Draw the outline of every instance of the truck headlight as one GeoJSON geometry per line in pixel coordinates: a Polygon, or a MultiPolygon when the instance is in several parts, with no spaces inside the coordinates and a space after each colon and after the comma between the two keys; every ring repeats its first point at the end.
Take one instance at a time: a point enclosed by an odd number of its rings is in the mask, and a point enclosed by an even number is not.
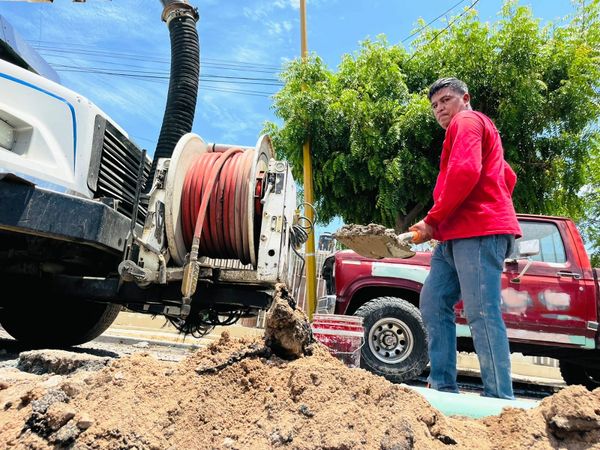
{"type": "Polygon", "coordinates": [[[0,119],[0,147],[10,151],[12,149],[14,142],[14,137],[15,131],[13,127],[4,121],[5,120],[0,119]]]}

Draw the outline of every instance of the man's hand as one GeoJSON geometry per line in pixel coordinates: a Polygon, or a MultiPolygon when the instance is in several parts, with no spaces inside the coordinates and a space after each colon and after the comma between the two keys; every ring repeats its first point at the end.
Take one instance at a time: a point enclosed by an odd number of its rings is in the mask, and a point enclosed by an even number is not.
{"type": "Polygon", "coordinates": [[[433,228],[422,220],[417,223],[409,228],[409,231],[416,231],[420,234],[417,239],[413,240],[413,243],[418,244],[429,241],[433,236],[433,228]]]}

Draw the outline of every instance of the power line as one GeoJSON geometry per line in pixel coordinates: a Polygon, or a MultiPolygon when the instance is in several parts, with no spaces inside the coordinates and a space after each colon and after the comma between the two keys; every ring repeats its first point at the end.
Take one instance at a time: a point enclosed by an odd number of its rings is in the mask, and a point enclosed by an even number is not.
{"type": "MultiPolygon", "coordinates": [[[[144,54],[137,52],[133,53],[108,50],[104,50],[90,49],[88,45],[66,44],[62,42],[42,41],[36,44],[35,41],[29,41],[34,48],[42,50],[50,51],[75,53],[119,58],[166,63],[170,63],[169,57],[156,57],[156,55],[144,54]]],[[[238,60],[229,60],[217,58],[209,58],[203,57],[202,61],[228,66],[244,68],[251,67],[280,71],[281,67],[273,65],[248,61],[238,60]]]]}
{"type": "MultiPolygon", "coordinates": [[[[170,78],[169,72],[161,71],[135,70],[122,70],[118,72],[112,70],[108,68],[60,64],[55,64],[54,67],[58,70],[74,72],[85,72],[138,77],[144,77],[166,79],[170,78]]],[[[283,82],[273,78],[249,77],[233,76],[213,74],[200,74],[200,79],[208,81],[239,82],[249,84],[260,84],[278,86],[283,86],[283,82]]]]}
{"type": "MultiPolygon", "coordinates": [[[[85,73],[110,76],[123,77],[140,81],[149,82],[155,82],[165,84],[168,82],[168,77],[154,77],[148,76],[120,74],[121,73],[113,72],[90,71],[83,69],[80,70],[76,69],[57,69],[57,71],[62,72],[85,73]]],[[[206,83],[225,83],[225,81],[219,80],[202,80],[202,86],[201,90],[236,93],[244,95],[257,96],[268,98],[276,93],[270,92],[233,88],[228,88],[225,86],[206,86],[206,83]]],[[[253,83],[250,82],[241,84],[260,84],[258,83],[253,83]]]]}
{"type": "MultiPolygon", "coordinates": [[[[167,75],[158,75],[120,72],[105,70],[97,68],[85,68],[74,66],[69,67],[57,68],[55,69],[60,72],[87,73],[101,75],[113,76],[143,80],[146,79],[151,79],[168,81],[170,77],[167,75]]],[[[280,87],[284,85],[279,82],[272,82],[275,80],[261,81],[254,81],[248,78],[231,77],[205,76],[201,75],[199,78],[201,82],[251,85],[256,85],[280,87]]]]}
{"type": "MultiPolygon", "coordinates": [[[[36,46],[41,53],[50,58],[50,61],[58,72],[86,73],[103,76],[118,77],[132,79],[140,81],[166,83],[170,77],[169,70],[165,70],[166,66],[170,66],[170,60],[166,58],[158,58],[154,56],[102,50],[94,50],[87,48],[68,47],[63,44],[58,48],[44,44],[36,46]],[[93,66],[87,66],[75,63],[77,59],[98,63],[93,66]],[[151,64],[149,66],[142,64],[128,64],[123,61],[138,61],[151,64]],[[52,62],[54,58],[68,60],[64,63],[52,62]],[[159,64],[156,68],[152,68],[153,64],[159,64]]],[[[279,88],[284,85],[277,77],[229,75],[222,75],[218,73],[200,74],[199,80],[203,83],[202,89],[256,96],[267,97],[273,96],[275,92],[269,92],[244,89],[241,86],[255,85],[279,88]],[[240,85],[236,90],[235,85],[240,85]]],[[[251,72],[276,75],[273,71],[263,69],[269,65],[258,64],[255,68],[246,66],[241,63],[222,59],[212,59],[218,62],[202,62],[203,66],[218,70],[225,70],[237,72],[251,72]]]]}
{"type": "MultiPolygon", "coordinates": [[[[85,62],[91,62],[124,67],[139,68],[147,67],[145,65],[137,64],[128,64],[121,61],[125,60],[118,57],[117,61],[110,61],[110,56],[106,55],[97,55],[81,53],[75,53],[75,55],[85,56],[85,62]]],[[[277,73],[271,70],[255,69],[251,67],[231,66],[201,61],[201,67],[236,72],[246,72],[270,74],[277,75],[277,73]]],[[[40,54],[49,59],[65,59],[73,62],[74,57],[69,55],[70,52],[61,50],[50,49],[48,50],[39,50],[40,54]]],[[[170,66],[170,62],[162,62],[154,61],[168,70],[170,66]]],[[[140,61],[153,62],[141,59],[138,59],[140,61]]]]}
{"type": "MultiPolygon", "coordinates": [[[[73,62],[77,59],[92,63],[97,63],[105,65],[110,65],[118,67],[128,67],[134,69],[142,69],[146,70],[151,69],[154,64],[127,64],[122,57],[113,55],[99,54],[92,52],[76,50],[70,50],[49,49],[39,51],[48,61],[54,65],[53,60],[58,59],[73,62]]],[[[272,75],[271,79],[275,81],[279,81],[277,77],[278,73],[273,71],[234,64],[230,64],[226,65],[207,62],[201,62],[201,67],[234,73],[244,72],[253,73],[264,75],[272,75]]],[[[165,74],[169,72],[170,66],[170,62],[156,60],[150,61],[141,58],[133,57],[133,58],[125,60],[129,62],[135,60],[146,63],[151,62],[159,64],[156,70],[162,70],[165,74]]]]}
{"type": "MultiPolygon", "coordinates": [[[[437,39],[437,37],[447,30],[458,20],[462,17],[470,10],[480,1],[478,0],[474,0],[472,4],[462,13],[453,20],[449,22],[447,26],[434,35],[432,39],[428,41],[426,45],[430,44],[431,43],[437,39]]],[[[409,62],[416,56],[417,52],[415,51],[411,57],[407,60],[407,64],[409,62]]]]}
{"type": "Polygon", "coordinates": [[[405,38],[401,41],[403,43],[412,37],[418,34],[423,30],[428,27],[428,26],[442,17],[467,0],[460,0],[460,1],[448,9],[432,20],[426,24],[421,27],[417,30],[405,38]]]}

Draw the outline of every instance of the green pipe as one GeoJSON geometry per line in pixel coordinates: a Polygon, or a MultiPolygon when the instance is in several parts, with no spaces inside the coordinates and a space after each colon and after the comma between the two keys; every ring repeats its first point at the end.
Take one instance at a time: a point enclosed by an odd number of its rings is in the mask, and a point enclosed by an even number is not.
{"type": "Polygon", "coordinates": [[[531,400],[508,400],[495,398],[485,397],[475,394],[462,393],[458,394],[439,391],[427,388],[410,386],[405,386],[424,396],[427,401],[434,407],[447,416],[457,415],[478,418],[500,414],[503,408],[506,407],[529,409],[537,406],[540,402],[531,400]]]}

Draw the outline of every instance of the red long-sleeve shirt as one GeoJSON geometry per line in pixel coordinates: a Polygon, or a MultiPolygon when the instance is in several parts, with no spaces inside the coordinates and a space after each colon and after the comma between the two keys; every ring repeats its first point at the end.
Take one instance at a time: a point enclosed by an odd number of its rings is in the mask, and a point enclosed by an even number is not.
{"type": "Polygon", "coordinates": [[[433,238],[441,241],[497,234],[513,234],[520,238],[521,232],[516,216],[511,196],[516,182],[516,175],[504,158],[500,136],[493,122],[485,115],[479,112],[469,110],[460,112],[453,117],[447,128],[440,161],[440,170],[433,193],[434,205],[423,220],[434,229],[433,238]]]}

